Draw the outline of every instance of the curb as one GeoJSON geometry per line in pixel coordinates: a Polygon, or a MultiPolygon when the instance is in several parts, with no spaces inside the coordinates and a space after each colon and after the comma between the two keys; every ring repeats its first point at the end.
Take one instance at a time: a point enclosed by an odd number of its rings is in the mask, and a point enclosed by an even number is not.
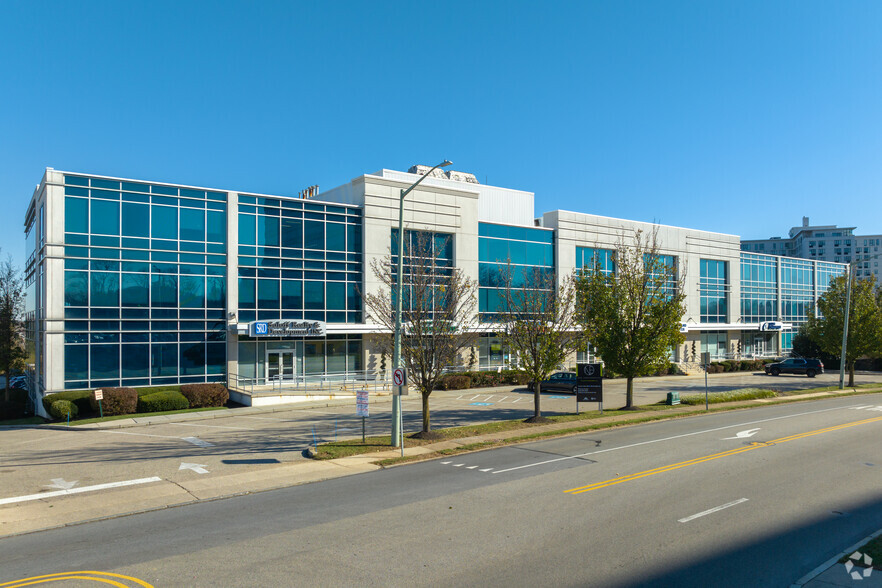
{"type": "Polygon", "coordinates": [[[867,537],[866,537],[822,564],[792,584],[789,588],[801,588],[829,569],[829,568],[838,563],[841,558],[854,552],[859,548],[871,540],[882,535],[882,530],[880,530],[867,537]]]}

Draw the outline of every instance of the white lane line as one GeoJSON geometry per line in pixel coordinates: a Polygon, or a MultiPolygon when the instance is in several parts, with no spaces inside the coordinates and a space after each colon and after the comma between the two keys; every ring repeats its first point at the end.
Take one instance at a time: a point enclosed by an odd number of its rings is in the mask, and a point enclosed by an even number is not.
{"type": "Polygon", "coordinates": [[[453,462],[450,461],[442,461],[444,462],[439,462],[444,465],[447,465],[453,462]]]}
{"type": "Polygon", "coordinates": [[[470,400],[474,400],[480,396],[481,395],[477,395],[473,396],[470,400]]]}
{"type": "Polygon", "coordinates": [[[462,463],[458,463],[460,464],[454,464],[453,467],[461,467],[465,464],[462,463]]]}
{"type": "Polygon", "coordinates": [[[742,498],[707,510],[678,520],[681,523],[685,523],[693,520],[725,509],[742,503],[749,500],[746,498],[742,498]]]}
{"type": "Polygon", "coordinates": [[[107,489],[141,484],[162,481],[160,477],[145,478],[109,483],[57,491],[0,499],[0,505],[36,500],[53,497],[107,489]]]}
{"type": "Polygon", "coordinates": [[[520,402],[522,399],[520,398],[518,398],[512,401],[514,403],[520,402]]]}
{"type": "Polygon", "coordinates": [[[504,402],[508,397],[509,396],[506,396],[504,397],[497,402],[501,403],[504,402]]]}
{"type": "Polygon", "coordinates": [[[481,469],[478,471],[483,472],[487,472],[492,470],[494,468],[484,468],[486,469],[481,469]]]}
{"type": "Polygon", "coordinates": [[[286,419],[267,417],[261,417],[253,416],[244,415],[236,417],[238,418],[264,420],[280,422],[288,422],[296,419],[286,419]]]}
{"type": "Polygon", "coordinates": [[[488,396],[484,401],[486,402],[491,400],[490,399],[494,397],[494,395],[492,395],[488,396]]]}
{"type": "Polygon", "coordinates": [[[833,408],[775,417],[726,426],[687,433],[664,438],[641,442],[623,446],[589,452],[572,456],[567,456],[533,463],[506,469],[494,471],[493,474],[501,473],[572,459],[578,459],[587,456],[656,443],[712,432],[772,421],[785,419],[838,410],[850,409],[852,407],[838,407],[833,408]]]}
{"type": "Polygon", "coordinates": [[[469,466],[465,468],[471,470],[478,468],[478,466],[476,465],[474,466],[469,466]]]}
{"type": "Polygon", "coordinates": [[[230,426],[207,425],[190,423],[182,422],[180,423],[177,422],[173,423],[160,423],[166,425],[187,426],[192,427],[215,428],[221,429],[242,430],[246,430],[250,431],[255,429],[251,428],[230,426]]]}

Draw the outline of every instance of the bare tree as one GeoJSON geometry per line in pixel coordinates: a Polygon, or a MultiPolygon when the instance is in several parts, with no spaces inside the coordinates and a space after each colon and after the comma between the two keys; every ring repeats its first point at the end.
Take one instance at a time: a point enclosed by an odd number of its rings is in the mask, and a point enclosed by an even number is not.
{"type": "Polygon", "coordinates": [[[584,268],[578,281],[580,318],[586,334],[607,368],[627,378],[626,408],[633,408],[633,381],[635,377],[649,375],[667,365],[670,351],[685,340],[679,328],[684,311],[684,272],[679,272],[674,258],[660,254],[656,230],[646,236],[638,229],[629,240],[622,234],[612,254],[614,271],[603,271],[599,258],[595,260],[593,268],[584,268]]]}
{"type": "Polygon", "coordinates": [[[553,268],[512,266],[509,262],[504,268],[499,270],[501,286],[499,293],[501,307],[495,317],[501,328],[498,334],[513,354],[517,355],[518,367],[525,372],[532,384],[534,397],[534,415],[526,422],[541,422],[541,382],[562,364],[568,355],[574,352],[586,342],[577,321],[575,284],[572,276],[567,276],[558,285],[553,268]]]}
{"type": "Polygon", "coordinates": [[[24,369],[26,353],[23,336],[23,312],[24,300],[23,281],[18,271],[13,264],[10,257],[4,262],[0,263],[0,368],[5,376],[5,386],[4,401],[9,402],[10,379],[14,370],[24,369]]]}
{"type": "MultiPolygon", "coordinates": [[[[421,231],[405,231],[401,354],[408,372],[410,383],[419,390],[422,397],[422,437],[428,436],[430,429],[429,397],[438,384],[446,367],[463,363],[461,353],[473,345],[478,334],[474,328],[477,300],[475,282],[464,275],[447,256],[449,237],[421,231]]],[[[372,271],[382,285],[380,292],[363,294],[366,315],[390,333],[383,338],[383,353],[391,353],[395,325],[396,257],[391,254],[382,259],[373,259],[371,266],[372,271]]]]}

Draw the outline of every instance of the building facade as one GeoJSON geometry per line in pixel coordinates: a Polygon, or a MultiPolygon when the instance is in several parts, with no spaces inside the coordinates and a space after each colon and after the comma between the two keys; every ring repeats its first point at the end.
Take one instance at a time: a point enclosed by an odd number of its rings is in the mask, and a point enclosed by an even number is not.
{"type": "Polygon", "coordinates": [[[882,258],[882,235],[855,235],[856,227],[840,227],[833,225],[810,225],[809,217],[803,217],[802,226],[791,228],[787,238],[774,237],[769,239],[751,240],[742,240],[741,247],[743,251],[765,253],[815,260],[820,260],[851,264],[858,279],[874,279],[878,285],[882,285],[882,272],[880,272],[880,258],[882,258]]]}
{"type": "MultiPolygon", "coordinates": [[[[400,192],[421,177],[416,173],[385,170],[360,176],[311,200],[57,171],[47,169],[31,200],[24,224],[30,255],[27,264],[27,333],[35,391],[42,393],[107,386],[144,386],[223,381],[242,393],[235,398],[251,403],[251,392],[263,386],[375,377],[387,360],[380,344],[382,328],[365,320],[361,294],[379,291],[381,284],[371,270],[372,261],[387,258],[396,240],[400,192]]],[[[478,312],[483,331],[474,354],[481,370],[509,366],[517,363],[493,331],[492,320],[500,309],[498,270],[503,263],[564,277],[600,257],[612,272],[610,250],[637,230],[656,233],[663,253],[685,278],[686,309],[682,329],[688,341],[670,354],[675,361],[689,360],[697,349],[717,358],[787,353],[793,333],[842,264],[742,251],[738,236],[616,219],[559,210],[534,216],[534,196],[531,192],[478,184],[470,174],[435,172],[405,199],[404,220],[406,231],[431,233],[443,263],[457,268],[478,284],[478,312]]],[[[590,347],[579,356],[590,357],[590,347]]]]}

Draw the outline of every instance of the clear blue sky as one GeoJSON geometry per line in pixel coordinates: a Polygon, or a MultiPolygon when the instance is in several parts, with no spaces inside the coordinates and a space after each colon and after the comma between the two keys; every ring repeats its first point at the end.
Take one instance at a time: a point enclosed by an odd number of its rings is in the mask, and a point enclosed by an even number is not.
{"type": "Polygon", "coordinates": [[[5,212],[0,248],[21,263],[24,258],[22,226],[26,205],[45,167],[292,196],[311,183],[329,189],[363,173],[452,159],[455,169],[475,173],[482,182],[536,192],[536,213],[560,208],[762,238],[784,234],[807,214],[815,224],[856,225],[860,233],[882,232],[882,1],[767,1],[443,2],[54,2],[0,1],[0,207],[5,212]]]}

